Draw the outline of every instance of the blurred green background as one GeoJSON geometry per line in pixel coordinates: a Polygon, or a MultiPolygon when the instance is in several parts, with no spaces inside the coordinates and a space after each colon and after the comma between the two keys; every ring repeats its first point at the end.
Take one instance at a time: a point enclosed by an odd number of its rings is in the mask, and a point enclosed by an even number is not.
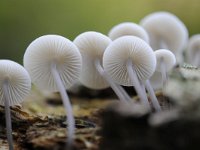
{"type": "Polygon", "coordinates": [[[189,31],[190,35],[197,33],[200,33],[200,21],[199,17],[200,7],[200,0],[1,0],[0,3],[0,59],[11,59],[20,63],[22,63],[23,55],[26,48],[33,39],[45,34],[60,34],[72,40],[79,34],[85,31],[93,30],[101,32],[105,34],[109,31],[112,26],[125,21],[130,21],[138,23],[143,17],[152,12],[157,11],[168,11],[178,16],[186,25],[189,31]]]}

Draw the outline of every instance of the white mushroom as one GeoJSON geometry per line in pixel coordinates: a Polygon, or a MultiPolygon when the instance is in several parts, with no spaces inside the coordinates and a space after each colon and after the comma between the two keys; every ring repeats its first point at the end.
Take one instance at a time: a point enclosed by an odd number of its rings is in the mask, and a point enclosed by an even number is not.
{"type": "Polygon", "coordinates": [[[113,40],[114,40],[122,36],[129,35],[136,36],[142,39],[148,43],[149,43],[149,38],[147,33],[142,26],[139,25],[135,23],[127,22],[123,22],[125,23],[121,23],[113,27],[109,32],[108,36],[113,40]]]}
{"type": "Polygon", "coordinates": [[[11,150],[15,149],[13,147],[12,128],[11,120],[10,107],[18,104],[22,102],[24,99],[29,93],[31,89],[31,81],[30,77],[28,73],[22,66],[17,63],[10,60],[0,60],[0,75],[1,73],[0,80],[0,105],[6,106],[5,107],[6,122],[7,136],[9,147],[10,150],[11,150]]]}
{"type": "Polygon", "coordinates": [[[196,66],[200,66],[200,34],[195,34],[197,35],[193,35],[189,40],[187,50],[186,52],[187,62],[191,64],[196,66]]]}
{"type": "Polygon", "coordinates": [[[72,107],[65,89],[68,88],[75,83],[78,79],[80,75],[82,63],[81,55],[77,47],[69,40],[61,36],[57,35],[46,35],[40,37],[36,39],[30,44],[26,50],[24,57],[24,65],[30,74],[33,83],[41,89],[49,90],[54,92],[59,91],[61,95],[66,112],[67,116],[68,130],[68,146],[70,147],[73,142],[75,126],[75,123],[72,110],[72,107]]]}
{"type": "Polygon", "coordinates": [[[163,85],[166,83],[167,79],[167,72],[172,69],[175,65],[176,64],[176,60],[175,56],[170,50],[164,49],[158,49],[160,50],[156,50],[155,53],[157,61],[156,71],[161,72],[162,78],[162,84],[163,82],[162,86],[163,85]]]}
{"type": "Polygon", "coordinates": [[[102,59],[104,51],[111,42],[110,38],[98,32],[90,31],[89,32],[85,32],[76,37],[74,41],[75,44],[79,49],[83,59],[83,65],[80,80],[81,83],[87,87],[94,89],[102,89],[106,88],[110,85],[115,92],[119,98],[120,100],[124,101],[128,98],[130,101],[130,96],[129,98],[127,94],[122,88],[122,87],[115,85],[109,78],[104,71],[102,67],[102,59]]]}
{"type": "Polygon", "coordinates": [[[127,86],[135,86],[135,89],[145,106],[149,107],[148,99],[144,90],[141,86],[141,82],[143,82],[150,78],[153,73],[154,73],[156,66],[156,60],[155,55],[152,49],[146,42],[139,38],[134,36],[123,36],[113,41],[107,48],[104,54],[103,59],[103,66],[105,70],[113,80],[115,82],[122,85],[127,86]]]}
{"type": "Polygon", "coordinates": [[[151,47],[155,50],[158,49],[168,49],[172,51],[175,55],[179,63],[182,62],[182,53],[187,43],[188,37],[188,33],[187,29],[181,20],[174,15],[168,12],[156,12],[149,15],[148,15],[143,19],[142,20],[140,24],[143,26],[148,33],[151,47]]]}

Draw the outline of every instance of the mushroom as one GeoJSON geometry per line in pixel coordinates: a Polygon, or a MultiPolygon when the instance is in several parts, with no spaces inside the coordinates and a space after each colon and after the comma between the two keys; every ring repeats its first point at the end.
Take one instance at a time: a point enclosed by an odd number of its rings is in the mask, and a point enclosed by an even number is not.
{"type": "Polygon", "coordinates": [[[24,55],[24,65],[31,77],[32,81],[35,85],[41,89],[50,90],[48,91],[55,92],[59,91],[61,95],[66,112],[67,117],[68,129],[68,140],[67,138],[68,147],[71,147],[73,141],[75,129],[75,122],[72,107],[69,98],[65,89],[69,88],[71,86],[78,80],[81,71],[82,61],[81,55],[77,47],[69,40],[64,37],[57,35],[45,35],[36,39],[28,46],[24,55]]]}
{"type": "Polygon", "coordinates": [[[200,57],[199,59],[200,55],[200,34],[195,34],[197,35],[193,35],[189,40],[187,50],[186,52],[187,62],[191,64],[196,66],[200,66],[200,57]]]}
{"type": "Polygon", "coordinates": [[[156,67],[156,71],[161,72],[162,78],[162,85],[163,87],[166,82],[167,80],[167,72],[172,69],[175,65],[176,64],[176,60],[175,56],[170,50],[164,49],[158,49],[160,50],[156,50],[155,52],[157,63],[156,67]]]}
{"type": "Polygon", "coordinates": [[[182,61],[182,53],[187,43],[188,37],[188,33],[187,29],[181,20],[174,15],[168,12],[156,12],[149,15],[148,15],[143,19],[142,19],[140,24],[142,25],[147,32],[149,36],[150,41],[150,45],[154,50],[159,49],[168,49],[172,51],[175,55],[178,62],[179,63],[183,62],[182,61]]]}
{"type": "Polygon", "coordinates": [[[102,89],[106,88],[110,85],[111,87],[114,91],[121,101],[126,102],[127,98],[129,100],[131,99],[128,95],[124,90],[123,88],[113,83],[112,81],[102,67],[102,59],[104,51],[111,42],[110,38],[98,32],[90,31],[81,34],[77,36],[74,40],[75,45],[78,47],[82,56],[83,62],[82,70],[81,74],[80,81],[83,85],[89,88],[96,89],[102,89]]]}
{"type": "Polygon", "coordinates": [[[162,80],[162,76],[161,72],[155,71],[154,73],[149,80],[150,80],[150,82],[154,90],[158,90],[162,89],[162,84],[163,86],[162,80]]]}
{"type": "Polygon", "coordinates": [[[5,113],[6,125],[7,133],[6,131],[8,143],[9,145],[9,149],[11,150],[15,149],[13,147],[12,126],[11,119],[10,106],[13,106],[18,104],[22,102],[24,99],[29,93],[31,89],[31,81],[30,77],[28,73],[22,66],[15,62],[10,60],[0,60],[0,75],[1,73],[0,80],[0,105],[6,106],[5,107],[5,113]]]}
{"type": "Polygon", "coordinates": [[[151,47],[143,40],[137,37],[133,36],[123,36],[113,41],[106,49],[104,53],[103,60],[103,66],[105,70],[109,75],[113,81],[121,85],[128,86],[135,86],[135,89],[139,96],[142,102],[148,109],[150,108],[149,104],[144,88],[141,87],[142,82],[143,82],[150,78],[153,73],[154,73],[156,66],[156,58],[154,53],[151,47]]]}
{"type": "Polygon", "coordinates": [[[142,26],[139,25],[135,23],[127,22],[123,22],[125,23],[121,23],[113,27],[109,32],[108,36],[113,40],[114,40],[122,36],[129,35],[136,36],[142,39],[148,43],[149,43],[149,38],[147,33],[142,26]]]}

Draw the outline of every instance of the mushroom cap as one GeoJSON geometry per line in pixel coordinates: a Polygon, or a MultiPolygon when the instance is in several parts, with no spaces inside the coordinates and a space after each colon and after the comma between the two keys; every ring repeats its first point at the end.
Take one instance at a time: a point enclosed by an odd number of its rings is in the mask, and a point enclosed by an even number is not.
{"type": "Polygon", "coordinates": [[[134,23],[128,22],[123,22],[125,23],[121,23],[113,27],[109,32],[108,36],[113,40],[114,40],[122,36],[129,35],[136,36],[142,39],[148,43],[149,43],[149,38],[147,33],[142,26],[139,25],[134,23]]]}
{"type": "Polygon", "coordinates": [[[51,68],[52,64],[56,64],[56,68],[59,74],[65,88],[68,88],[74,84],[78,79],[80,75],[82,63],[81,55],[77,47],[69,40],[64,37],[57,35],[45,35],[36,39],[28,46],[24,55],[24,65],[31,77],[33,83],[41,89],[45,90],[54,91],[52,92],[58,91],[58,89],[51,72],[51,68]]]}
{"type": "Polygon", "coordinates": [[[184,49],[187,43],[188,37],[188,33],[187,29],[181,20],[174,15],[168,12],[156,12],[149,15],[148,15],[143,19],[142,19],[140,24],[142,25],[147,32],[149,36],[151,46],[154,50],[163,48],[170,49],[175,55],[179,55],[184,49]]]}
{"type": "Polygon", "coordinates": [[[197,35],[193,35],[189,40],[187,50],[186,52],[187,62],[194,65],[197,65],[195,64],[194,64],[194,60],[195,56],[200,54],[200,34],[195,34],[197,35]]]}
{"type": "Polygon", "coordinates": [[[10,106],[16,105],[22,102],[24,99],[29,93],[31,89],[31,80],[29,75],[25,68],[19,64],[13,61],[9,60],[0,60],[0,105],[5,105],[4,100],[5,102],[5,94],[3,90],[3,86],[5,82],[7,83],[8,91],[9,94],[8,97],[9,102],[10,106]]]}
{"type": "Polygon", "coordinates": [[[110,44],[111,40],[106,36],[100,33],[92,31],[87,31],[89,32],[85,32],[77,36],[74,41],[75,44],[79,49],[82,56],[83,62],[82,70],[81,74],[80,81],[83,85],[89,88],[96,89],[103,89],[109,87],[108,83],[104,80],[104,78],[100,75],[95,66],[95,60],[98,59],[102,64],[102,60],[103,54],[108,45],[110,44]]]}
{"type": "Polygon", "coordinates": [[[158,49],[160,50],[156,50],[155,52],[157,63],[156,67],[156,71],[160,72],[161,71],[160,64],[161,59],[163,59],[163,61],[165,65],[166,69],[165,67],[166,71],[167,71],[171,70],[175,65],[176,64],[176,60],[175,56],[170,50],[164,49],[158,49]]]}
{"type": "Polygon", "coordinates": [[[135,71],[138,77],[141,81],[145,80],[151,77],[151,76],[154,72],[156,67],[156,58],[154,52],[150,46],[143,40],[137,37],[133,36],[124,36],[115,40],[109,45],[104,53],[103,60],[103,66],[105,70],[110,76],[113,80],[115,82],[121,85],[128,86],[133,86],[128,74],[126,65],[128,60],[132,60],[132,63],[135,69],[135,71]]]}

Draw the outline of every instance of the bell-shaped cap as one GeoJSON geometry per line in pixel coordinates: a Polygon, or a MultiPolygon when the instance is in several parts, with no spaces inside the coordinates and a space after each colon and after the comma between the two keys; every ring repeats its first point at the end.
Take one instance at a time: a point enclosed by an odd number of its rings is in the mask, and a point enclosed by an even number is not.
{"type": "Polygon", "coordinates": [[[200,66],[200,34],[195,34],[197,35],[193,35],[189,40],[187,50],[186,52],[187,62],[193,65],[200,66]],[[196,60],[197,59],[199,60],[196,60]]]}
{"type": "Polygon", "coordinates": [[[109,45],[104,53],[103,60],[103,66],[105,70],[110,76],[113,80],[115,82],[121,85],[128,86],[133,86],[128,74],[127,69],[127,64],[128,60],[131,60],[136,73],[139,80],[143,81],[150,78],[153,73],[154,73],[156,66],[156,58],[154,52],[150,46],[143,40],[137,37],[133,36],[124,36],[115,40],[109,45]]]}
{"type": "Polygon", "coordinates": [[[155,53],[157,62],[156,71],[159,71],[160,73],[161,69],[160,67],[162,66],[160,64],[161,60],[162,60],[165,66],[165,70],[168,71],[172,69],[175,65],[176,64],[176,60],[175,56],[170,50],[164,49],[158,49],[160,50],[156,50],[155,53]]]}
{"type": "Polygon", "coordinates": [[[109,34],[108,34],[111,39],[114,40],[122,36],[130,35],[135,36],[136,36],[142,39],[148,43],[149,43],[149,38],[147,33],[142,26],[139,25],[135,23],[127,22],[123,22],[125,23],[121,23],[113,27],[109,32],[109,34]]]}
{"type": "Polygon", "coordinates": [[[9,100],[9,105],[11,106],[16,105],[22,102],[24,99],[29,93],[31,89],[31,80],[29,75],[25,68],[19,64],[13,61],[9,60],[0,60],[0,105],[5,105],[5,100],[9,100]],[[6,97],[5,93],[9,93],[8,94],[6,97]],[[7,92],[3,91],[6,90],[7,90],[7,92]]]}
{"type": "Polygon", "coordinates": [[[45,90],[54,91],[58,91],[58,89],[53,77],[52,70],[52,65],[55,65],[58,72],[65,88],[68,88],[74,84],[79,78],[81,70],[82,62],[81,55],[78,49],[73,42],[72,42],[64,37],[57,35],[44,35],[34,40],[28,47],[24,55],[24,67],[26,68],[30,75],[33,83],[41,89],[45,90]]]}
{"type": "Polygon", "coordinates": [[[142,18],[140,25],[141,24],[147,32],[149,36],[150,42],[151,47],[155,50],[158,49],[169,49],[176,55],[180,55],[181,53],[184,49],[187,43],[188,37],[188,31],[184,24],[179,18],[172,14],[168,12],[156,12],[146,16],[143,20],[142,18]]]}
{"type": "Polygon", "coordinates": [[[111,40],[106,36],[100,33],[92,31],[87,31],[89,32],[85,32],[77,36],[74,41],[75,44],[79,49],[82,56],[83,62],[82,70],[81,74],[80,81],[83,85],[89,88],[96,89],[103,89],[108,87],[109,86],[108,84],[101,75],[100,75],[95,66],[95,60],[99,60],[101,63],[102,61],[103,54],[108,45],[110,44],[111,40]]]}

